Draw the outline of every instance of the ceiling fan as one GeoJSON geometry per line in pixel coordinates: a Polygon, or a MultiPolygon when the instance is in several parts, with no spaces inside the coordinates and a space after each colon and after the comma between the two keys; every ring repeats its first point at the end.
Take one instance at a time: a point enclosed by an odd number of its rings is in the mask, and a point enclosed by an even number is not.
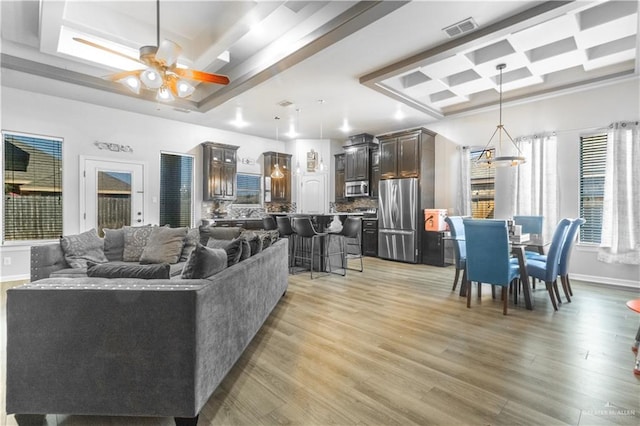
{"type": "Polygon", "coordinates": [[[189,81],[219,84],[225,85],[229,83],[229,77],[222,75],[209,73],[201,71],[177,67],[177,61],[182,49],[177,43],[165,39],[160,44],[160,0],[156,0],[156,26],[157,46],[143,46],[139,48],[140,55],[139,59],[134,58],[120,52],[79,37],[73,37],[75,41],[82,43],[145,65],[145,68],[131,71],[125,71],[109,75],[104,78],[121,83],[138,95],[141,87],[151,90],[158,90],[157,99],[161,101],[173,101],[175,97],[186,98],[194,92],[195,88],[189,81]]]}

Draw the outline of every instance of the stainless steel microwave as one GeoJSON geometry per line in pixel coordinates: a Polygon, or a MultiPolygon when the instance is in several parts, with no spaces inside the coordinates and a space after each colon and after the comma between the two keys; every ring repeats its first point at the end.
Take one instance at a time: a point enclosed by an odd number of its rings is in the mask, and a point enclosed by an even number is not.
{"type": "Polygon", "coordinates": [[[350,181],[345,183],[345,197],[354,197],[369,196],[369,181],[350,181]]]}

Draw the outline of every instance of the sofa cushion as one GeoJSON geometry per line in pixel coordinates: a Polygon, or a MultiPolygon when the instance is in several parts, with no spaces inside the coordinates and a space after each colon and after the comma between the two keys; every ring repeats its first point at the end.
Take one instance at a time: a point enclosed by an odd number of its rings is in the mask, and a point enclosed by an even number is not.
{"type": "Polygon", "coordinates": [[[187,233],[182,251],[179,262],[186,262],[189,256],[196,245],[200,241],[199,228],[191,228],[187,233]]]}
{"type": "Polygon", "coordinates": [[[181,279],[199,279],[209,277],[221,271],[227,267],[227,254],[225,250],[221,248],[210,248],[197,243],[195,247],[192,251],[183,269],[181,279]]]}
{"type": "Polygon", "coordinates": [[[145,264],[168,263],[173,264],[179,261],[183,248],[188,229],[187,227],[178,228],[160,227],[154,227],[152,230],[146,245],[140,257],[140,263],[145,264]]]}
{"type": "Polygon", "coordinates": [[[144,265],[132,265],[111,263],[99,264],[88,262],[87,271],[87,275],[90,277],[115,278],[127,278],[150,279],[170,279],[170,267],[168,263],[144,265]]]}
{"type": "Polygon", "coordinates": [[[208,225],[210,226],[199,226],[200,238],[200,243],[207,246],[209,238],[213,238],[219,240],[232,240],[239,237],[243,230],[243,228],[239,227],[217,227],[208,225]]]}
{"type": "Polygon", "coordinates": [[[242,261],[250,257],[252,253],[251,252],[251,248],[248,241],[245,240],[240,238],[242,251],[241,253],[239,261],[242,261]]]}
{"type": "Polygon", "coordinates": [[[146,226],[134,227],[126,226],[123,228],[124,232],[124,240],[123,261],[130,262],[139,262],[141,256],[147,244],[150,235],[154,227],[147,225],[146,226]]]}
{"type": "Polygon", "coordinates": [[[61,247],[64,253],[64,257],[67,263],[73,268],[82,268],[87,267],[87,261],[91,261],[95,263],[103,263],[108,261],[103,250],[103,240],[97,234],[94,227],[91,230],[78,234],[61,237],[60,242],[61,247]]]}
{"type": "Polygon", "coordinates": [[[123,261],[124,241],[124,228],[117,229],[113,229],[103,228],[104,235],[104,253],[106,257],[109,261],[123,261]]]}
{"type": "Polygon", "coordinates": [[[80,278],[87,277],[87,267],[83,268],[67,268],[59,270],[52,272],[49,276],[53,278],[80,278]]]}
{"type": "Polygon", "coordinates": [[[220,240],[212,238],[208,238],[207,247],[212,248],[220,248],[225,250],[227,254],[227,266],[229,267],[239,262],[242,254],[242,240],[238,238],[231,240],[220,240]]]}

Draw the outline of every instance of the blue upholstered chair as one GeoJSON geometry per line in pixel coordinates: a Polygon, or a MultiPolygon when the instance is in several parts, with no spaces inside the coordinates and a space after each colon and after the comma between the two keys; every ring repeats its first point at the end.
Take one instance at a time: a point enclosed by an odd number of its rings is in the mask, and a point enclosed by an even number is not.
{"type": "Polygon", "coordinates": [[[508,302],[507,289],[512,282],[520,277],[519,265],[510,261],[510,252],[507,222],[500,220],[464,219],[466,247],[467,293],[467,307],[470,307],[471,293],[471,282],[485,283],[502,286],[503,314],[506,315],[508,302]]]}
{"type": "MultiPolygon", "coordinates": [[[[580,226],[584,224],[586,220],[582,218],[577,218],[572,220],[565,237],[560,254],[558,269],[558,275],[560,276],[563,289],[568,302],[572,301],[569,296],[573,296],[568,273],[570,258],[572,251],[580,226]]],[[[547,258],[547,255],[537,255],[530,258],[534,260],[540,260],[546,262],[547,258]]]]}
{"type": "Polygon", "coordinates": [[[446,216],[445,221],[449,227],[453,243],[455,259],[455,266],[456,270],[454,280],[452,291],[456,290],[460,272],[463,271],[463,286],[466,279],[465,273],[464,275],[466,260],[466,253],[465,230],[462,216],[446,216]]]}
{"type": "Polygon", "coordinates": [[[556,295],[559,303],[561,302],[559,292],[557,286],[557,279],[559,268],[559,261],[563,246],[571,221],[566,218],[561,220],[555,230],[549,250],[546,256],[537,259],[533,258],[527,258],[526,262],[527,272],[530,277],[539,279],[544,281],[555,311],[557,310],[556,295]]]}

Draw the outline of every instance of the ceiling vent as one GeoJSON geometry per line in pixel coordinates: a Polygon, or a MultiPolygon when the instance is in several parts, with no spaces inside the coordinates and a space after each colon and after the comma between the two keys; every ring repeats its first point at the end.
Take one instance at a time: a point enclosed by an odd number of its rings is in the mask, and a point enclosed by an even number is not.
{"type": "Polygon", "coordinates": [[[451,39],[465,33],[475,30],[478,27],[473,18],[469,17],[469,18],[463,20],[450,26],[442,29],[451,39]]]}
{"type": "Polygon", "coordinates": [[[277,105],[278,105],[282,107],[288,107],[294,104],[293,103],[293,102],[287,100],[283,100],[283,101],[277,103],[277,105]]]}
{"type": "Polygon", "coordinates": [[[179,112],[186,113],[190,113],[191,111],[191,110],[183,108],[174,107],[173,110],[179,112]]]}

